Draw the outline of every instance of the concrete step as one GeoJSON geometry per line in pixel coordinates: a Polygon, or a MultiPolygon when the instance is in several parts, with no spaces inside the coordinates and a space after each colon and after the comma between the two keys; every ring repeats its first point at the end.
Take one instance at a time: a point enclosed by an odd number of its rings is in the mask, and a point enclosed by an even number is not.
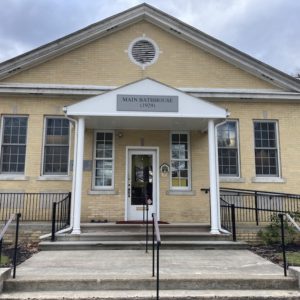
{"type": "MultiPolygon", "coordinates": [[[[105,223],[81,223],[81,229],[82,233],[95,232],[120,232],[124,231],[129,232],[127,231],[133,232],[141,232],[141,233],[145,232],[146,224],[127,224],[105,223]]],[[[187,232],[210,232],[210,224],[188,223],[173,223],[171,224],[159,224],[160,230],[162,232],[182,232],[180,231],[187,232]]],[[[152,224],[149,224],[149,229],[151,228],[152,224]]]]}
{"type": "MultiPolygon", "coordinates": [[[[66,277],[46,278],[42,279],[36,278],[10,279],[4,282],[4,293],[15,292],[28,292],[51,291],[90,291],[95,290],[99,291],[108,290],[132,290],[139,291],[156,289],[156,279],[149,274],[149,277],[141,276],[137,277],[132,276],[128,276],[121,278],[110,278],[84,277],[80,278],[76,277],[66,277]]],[[[297,279],[292,277],[274,276],[243,276],[230,276],[203,276],[187,278],[188,277],[168,277],[161,276],[160,281],[160,289],[163,290],[241,290],[296,290],[298,286],[297,279]]]]}
{"type": "MultiPolygon", "coordinates": [[[[265,299],[274,300],[300,300],[300,291],[286,290],[212,290],[203,290],[199,291],[183,290],[165,290],[160,292],[160,300],[167,300],[215,300],[217,299],[222,300],[267,300],[265,299]]],[[[107,291],[75,291],[28,292],[6,293],[0,295],[0,299],[15,300],[34,300],[38,299],[49,300],[130,300],[144,300],[155,299],[156,295],[155,291],[141,291],[125,290],[111,291],[107,290],[107,291]]]]}
{"type": "MultiPolygon", "coordinates": [[[[55,250],[122,250],[141,250],[145,248],[145,241],[57,241],[53,242],[49,241],[44,241],[39,243],[39,249],[44,251],[55,250]]],[[[243,242],[221,241],[163,241],[161,245],[161,249],[171,249],[178,250],[182,249],[189,250],[203,249],[210,250],[236,250],[245,249],[249,246],[243,242]]],[[[149,240],[149,248],[151,248],[151,243],[149,240]]]]}
{"type": "MultiPolygon", "coordinates": [[[[145,232],[134,233],[130,231],[114,231],[112,232],[91,232],[83,233],[78,235],[66,234],[56,234],[56,241],[145,241],[145,232]]],[[[231,240],[232,238],[231,234],[222,234],[214,235],[207,232],[161,232],[161,239],[164,241],[220,241],[231,240]]],[[[149,234],[149,240],[153,239],[152,238],[152,230],[149,234]]]]}

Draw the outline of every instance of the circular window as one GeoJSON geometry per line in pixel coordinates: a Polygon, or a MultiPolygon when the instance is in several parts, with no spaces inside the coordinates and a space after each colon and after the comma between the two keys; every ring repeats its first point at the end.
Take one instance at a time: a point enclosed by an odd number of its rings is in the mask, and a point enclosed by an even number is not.
{"type": "Polygon", "coordinates": [[[139,65],[144,68],[152,64],[157,60],[159,52],[158,48],[154,41],[148,38],[144,37],[135,40],[131,43],[129,47],[128,52],[130,58],[134,63],[139,65]]]}

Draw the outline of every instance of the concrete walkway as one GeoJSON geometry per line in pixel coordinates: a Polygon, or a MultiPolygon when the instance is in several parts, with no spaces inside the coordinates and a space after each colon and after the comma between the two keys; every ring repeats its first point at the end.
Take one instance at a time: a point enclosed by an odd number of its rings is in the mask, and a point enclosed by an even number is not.
{"type": "MultiPolygon", "coordinates": [[[[75,278],[128,278],[132,277],[147,278],[152,275],[152,254],[150,250],[148,254],[141,250],[102,250],[100,251],[90,250],[88,251],[43,251],[36,254],[31,258],[26,261],[17,268],[17,279],[31,279],[36,278],[43,279],[75,278]]],[[[175,278],[178,277],[200,277],[205,276],[210,277],[219,276],[240,278],[245,277],[273,276],[278,277],[283,277],[283,269],[277,265],[270,262],[247,250],[160,250],[160,269],[161,277],[175,278]]]]}

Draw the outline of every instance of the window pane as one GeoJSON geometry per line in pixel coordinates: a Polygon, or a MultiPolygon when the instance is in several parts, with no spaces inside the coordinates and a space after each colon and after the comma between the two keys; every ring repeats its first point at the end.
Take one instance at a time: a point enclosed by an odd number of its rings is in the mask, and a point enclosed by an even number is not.
{"type": "Polygon", "coordinates": [[[69,155],[69,120],[62,118],[46,118],[46,129],[45,131],[46,135],[45,139],[44,158],[44,174],[50,174],[63,175],[68,173],[69,155]]]}
{"type": "Polygon", "coordinates": [[[177,134],[172,134],[171,139],[171,177],[172,177],[171,181],[172,187],[179,188],[185,188],[189,187],[189,163],[188,150],[189,152],[188,145],[188,134],[179,134],[175,133],[177,134]]]}
{"type": "Polygon", "coordinates": [[[219,170],[219,174],[223,176],[239,176],[238,169],[239,171],[238,162],[238,154],[237,131],[237,121],[228,121],[224,124],[218,128],[218,156],[219,170]]]}
{"type": "Polygon", "coordinates": [[[94,184],[97,187],[111,187],[113,183],[113,139],[113,133],[105,132],[96,132],[95,149],[95,160],[96,158],[95,164],[94,177],[95,175],[94,184]]]}
{"type": "Polygon", "coordinates": [[[26,142],[27,126],[27,117],[11,117],[5,116],[3,123],[3,135],[1,157],[1,172],[10,173],[24,173],[25,163],[26,142]]]}
{"type": "Polygon", "coordinates": [[[263,122],[255,121],[254,124],[255,148],[255,153],[256,175],[259,176],[279,176],[278,167],[278,154],[277,147],[276,126],[276,122],[263,122]]]}

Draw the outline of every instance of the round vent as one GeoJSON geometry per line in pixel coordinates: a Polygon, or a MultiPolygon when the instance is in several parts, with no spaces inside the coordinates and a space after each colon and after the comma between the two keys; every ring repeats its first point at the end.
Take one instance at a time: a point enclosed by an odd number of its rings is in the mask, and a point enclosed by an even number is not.
{"type": "Polygon", "coordinates": [[[129,47],[128,52],[130,58],[134,63],[139,65],[143,68],[152,64],[157,60],[159,51],[157,46],[154,41],[153,41],[148,38],[143,37],[135,40],[131,43],[129,47]]]}

